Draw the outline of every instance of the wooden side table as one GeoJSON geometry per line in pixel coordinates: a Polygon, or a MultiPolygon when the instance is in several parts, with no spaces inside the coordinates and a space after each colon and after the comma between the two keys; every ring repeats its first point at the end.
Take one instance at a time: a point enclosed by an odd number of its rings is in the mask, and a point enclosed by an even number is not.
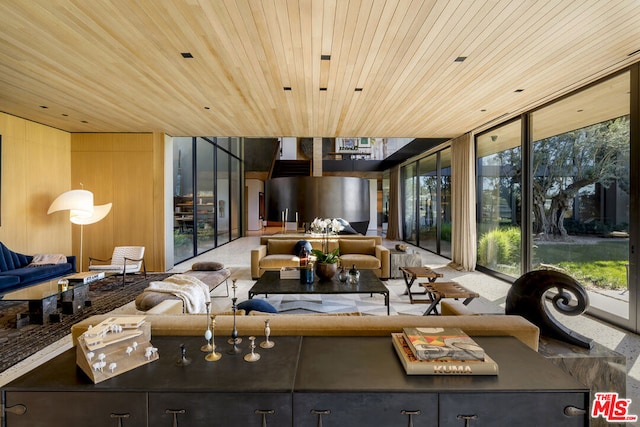
{"type": "Polygon", "coordinates": [[[468,305],[474,298],[478,298],[479,294],[471,291],[456,282],[429,282],[425,283],[420,283],[420,286],[424,287],[426,292],[430,296],[431,303],[423,315],[428,315],[432,313],[439,314],[437,310],[437,305],[443,298],[453,298],[455,299],[464,298],[463,304],[468,305]]]}
{"type": "Polygon", "coordinates": [[[412,292],[411,287],[417,278],[425,278],[429,280],[429,282],[434,282],[437,278],[441,278],[444,276],[440,273],[438,273],[427,267],[399,267],[399,270],[402,271],[406,287],[405,295],[409,295],[410,301],[411,304],[418,303],[431,303],[432,299],[414,299],[412,295],[425,295],[428,291],[420,292],[412,292]]]}

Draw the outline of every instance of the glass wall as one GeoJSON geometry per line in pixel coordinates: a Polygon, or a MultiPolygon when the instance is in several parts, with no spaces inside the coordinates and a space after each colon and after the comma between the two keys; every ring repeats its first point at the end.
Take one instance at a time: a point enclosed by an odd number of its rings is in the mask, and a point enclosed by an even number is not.
{"type": "Polygon", "coordinates": [[[533,146],[532,165],[532,205],[531,214],[533,226],[531,244],[532,269],[536,269],[550,265],[561,269],[598,295],[607,295],[607,298],[592,298],[591,307],[603,309],[615,307],[615,315],[628,319],[628,293],[630,198],[630,73],[627,72],[531,113],[531,123],[533,146]]]}
{"type": "Polygon", "coordinates": [[[419,199],[419,246],[436,253],[438,252],[438,203],[439,197],[438,192],[439,186],[437,158],[437,154],[435,154],[419,160],[418,165],[419,199]]]}
{"type": "Polygon", "coordinates": [[[449,148],[423,158],[402,168],[405,195],[403,199],[405,203],[403,207],[405,214],[405,240],[420,247],[447,257],[451,257],[451,149],[449,148]],[[409,190],[414,192],[409,194],[409,190]],[[417,199],[417,203],[412,202],[417,199]],[[418,233],[413,232],[418,229],[418,233]]]}
{"type": "Polygon", "coordinates": [[[522,197],[521,175],[522,167],[521,144],[521,121],[518,120],[494,129],[476,138],[476,175],[477,207],[476,213],[477,229],[477,265],[516,278],[521,275],[521,223],[522,197]]]}
{"type": "Polygon", "coordinates": [[[174,185],[175,189],[174,200],[174,262],[178,263],[228,242],[242,235],[241,225],[242,209],[241,196],[242,182],[240,158],[231,154],[228,149],[239,151],[241,144],[239,138],[182,137],[174,139],[174,185]]]}
{"type": "Polygon", "coordinates": [[[194,188],[193,173],[194,156],[193,145],[193,138],[179,137],[173,139],[173,144],[174,198],[174,260],[176,261],[187,259],[194,256],[194,224],[193,201],[194,188]]]}
{"type": "Polygon", "coordinates": [[[439,222],[439,254],[449,258],[451,257],[451,235],[452,223],[451,200],[451,149],[447,148],[439,152],[440,173],[439,222]]]}
{"type": "Polygon", "coordinates": [[[404,218],[403,223],[403,232],[404,240],[417,246],[417,227],[416,220],[417,216],[416,193],[416,168],[415,163],[406,166],[402,168],[402,194],[404,218]]]}
{"type": "Polygon", "coordinates": [[[197,234],[197,253],[202,253],[216,246],[215,237],[215,228],[216,230],[215,217],[216,213],[215,202],[214,185],[215,181],[213,180],[215,147],[211,142],[203,138],[196,138],[196,173],[195,178],[196,182],[195,203],[194,215],[195,217],[195,230],[197,234]]]}
{"type": "Polygon", "coordinates": [[[230,158],[228,153],[221,150],[219,150],[217,154],[217,178],[216,183],[217,187],[218,219],[217,239],[219,244],[227,243],[230,239],[230,189],[229,170],[230,158]]]}
{"type": "Polygon", "coordinates": [[[631,71],[611,77],[524,115],[525,119],[511,122],[484,132],[476,137],[477,157],[477,208],[478,266],[513,279],[528,271],[546,268],[559,269],[580,282],[588,291],[590,298],[589,313],[637,331],[635,308],[638,295],[633,279],[637,275],[633,252],[631,218],[637,217],[633,201],[638,189],[632,177],[638,165],[630,160],[634,149],[631,140],[634,116],[631,105],[631,71]]]}

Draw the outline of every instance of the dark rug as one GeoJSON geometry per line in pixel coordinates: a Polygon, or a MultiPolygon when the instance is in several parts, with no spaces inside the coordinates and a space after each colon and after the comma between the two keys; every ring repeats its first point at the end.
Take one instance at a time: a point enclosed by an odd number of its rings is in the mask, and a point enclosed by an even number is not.
{"type": "Polygon", "coordinates": [[[0,372],[1,372],[69,334],[72,325],[90,316],[107,313],[132,301],[147,287],[149,282],[162,280],[172,274],[156,273],[147,275],[147,280],[143,276],[137,277],[132,280],[128,278],[125,287],[122,286],[122,277],[114,276],[89,284],[89,298],[92,304],[84,308],[81,312],[74,314],[61,314],[60,322],[43,325],[29,325],[16,329],[17,317],[28,312],[28,304],[24,302],[6,302],[0,301],[0,372]]]}

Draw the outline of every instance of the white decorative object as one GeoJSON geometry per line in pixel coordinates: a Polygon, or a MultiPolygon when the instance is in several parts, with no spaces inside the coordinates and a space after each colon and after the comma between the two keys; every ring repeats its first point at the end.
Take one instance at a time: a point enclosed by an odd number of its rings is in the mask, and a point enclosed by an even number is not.
{"type": "Polygon", "coordinates": [[[151,344],[151,328],[149,323],[145,322],[144,316],[122,316],[109,318],[99,324],[92,327],[79,337],[76,355],[78,365],[95,384],[158,359],[158,349],[151,344]],[[135,350],[141,344],[146,350],[144,354],[135,350]],[[90,363],[94,358],[98,359],[94,364],[90,363]]]}

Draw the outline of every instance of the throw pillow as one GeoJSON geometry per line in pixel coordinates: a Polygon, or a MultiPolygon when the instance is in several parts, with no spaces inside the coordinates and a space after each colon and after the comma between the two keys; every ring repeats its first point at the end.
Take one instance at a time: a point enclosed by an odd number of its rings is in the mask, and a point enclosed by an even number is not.
{"type": "Polygon", "coordinates": [[[259,299],[249,299],[238,304],[237,307],[238,309],[242,309],[249,313],[254,310],[266,313],[278,313],[278,310],[272,305],[266,301],[259,299]]]}
{"type": "Polygon", "coordinates": [[[371,255],[375,255],[375,240],[371,239],[340,239],[339,243],[340,249],[340,254],[356,254],[371,255]]]}
{"type": "Polygon", "coordinates": [[[215,271],[220,270],[224,268],[224,264],[217,262],[197,262],[192,265],[192,270],[197,271],[215,271]]]}

